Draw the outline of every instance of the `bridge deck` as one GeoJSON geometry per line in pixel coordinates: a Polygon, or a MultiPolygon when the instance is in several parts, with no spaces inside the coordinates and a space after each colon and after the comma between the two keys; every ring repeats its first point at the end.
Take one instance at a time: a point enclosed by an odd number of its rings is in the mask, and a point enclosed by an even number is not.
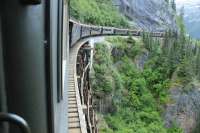
{"type": "Polygon", "coordinates": [[[83,113],[82,107],[80,99],[79,92],[77,84],[76,67],[76,63],[78,51],[81,45],[84,44],[84,40],[82,41],[77,43],[74,47],[70,49],[69,58],[69,63],[67,66],[68,71],[69,69],[68,76],[68,132],[71,133],[87,133],[85,119],[83,113]]]}

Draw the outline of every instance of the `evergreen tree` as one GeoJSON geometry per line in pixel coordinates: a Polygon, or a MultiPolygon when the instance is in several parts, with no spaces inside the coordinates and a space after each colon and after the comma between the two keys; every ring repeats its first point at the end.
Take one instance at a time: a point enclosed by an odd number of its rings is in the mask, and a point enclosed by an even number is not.
{"type": "Polygon", "coordinates": [[[175,0],[171,0],[171,5],[173,10],[176,11],[176,5],[175,0]]]}
{"type": "Polygon", "coordinates": [[[166,3],[169,4],[169,0],[165,0],[166,3]]]}
{"type": "MultiPolygon", "coordinates": [[[[185,31],[184,18],[184,7],[182,7],[180,11],[180,27],[179,25],[180,29],[181,37],[182,37],[185,36],[186,32],[185,31]]],[[[181,38],[181,39],[182,39],[183,38],[181,38]]],[[[185,39],[184,38],[184,40],[185,40],[185,39]]]]}
{"type": "Polygon", "coordinates": [[[200,78],[200,70],[199,72],[200,68],[200,52],[198,47],[198,51],[196,59],[196,73],[199,80],[200,78]]]}

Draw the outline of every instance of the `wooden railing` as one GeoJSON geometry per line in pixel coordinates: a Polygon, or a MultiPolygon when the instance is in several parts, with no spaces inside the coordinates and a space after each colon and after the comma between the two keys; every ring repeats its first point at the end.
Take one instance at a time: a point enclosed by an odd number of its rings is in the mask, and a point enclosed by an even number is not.
{"type": "Polygon", "coordinates": [[[90,84],[89,71],[90,73],[90,54],[91,50],[89,46],[86,44],[79,49],[79,51],[77,57],[77,78],[80,97],[82,106],[83,112],[85,115],[86,122],[87,126],[87,129],[88,133],[98,133],[97,124],[97,118],[94,109],[92,98],[92,90],[90,84]]]}

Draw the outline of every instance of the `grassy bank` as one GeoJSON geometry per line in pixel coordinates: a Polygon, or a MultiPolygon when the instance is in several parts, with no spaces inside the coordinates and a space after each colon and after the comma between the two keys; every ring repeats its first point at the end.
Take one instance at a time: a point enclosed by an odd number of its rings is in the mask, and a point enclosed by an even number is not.
{"type": "Polygon", "coordinates": [[[70,16],[84,23],[94,24],[97,25],[105,26],[124,27],[128,27],[128,23],[124,16],[121,15],[116,8],[117,7],[114,7],[111,0],[71,0],[70,3],[70,16]]]}

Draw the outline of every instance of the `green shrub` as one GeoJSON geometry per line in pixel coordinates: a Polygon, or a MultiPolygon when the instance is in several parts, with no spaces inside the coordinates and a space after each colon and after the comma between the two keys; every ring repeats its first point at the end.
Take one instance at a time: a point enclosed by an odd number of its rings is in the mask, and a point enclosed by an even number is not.
{"type": "Polygon", "coordinates": [[[169,75],[170,66],[168,62],[168,57],[161,52],[157,52],[160,50],[159,43],[153,40],[151,45],[149,45],[150,53],[148,61],[145,66],[143,71],[138,70],[135,66],[133,62],[134,57],[142,52],[144,48],[141,42],[137,41],[132,38],[124,38],[119,37],[115,38],[109,38],[106,40],[112,44],[112,47],[104,44],[97,44],[95,57],[94,68],[98,82],[96,82],[94,86],[97,86],[98,90],[102,91],[105,93],[112,94],[114,98],[113,101],[117,109],[115,112],[105,115],[105,119],[108,126],[108,129],[102,129],[102,132],[109,133],[151,133],[181,133],[181,129],[172,127],[172,128],[168,129],[164,126],[164,122],[161,115],[162,109],[161,111],[162,105],[166,104],[169,100],[168,90],[170,81],[169,79],[169,75]],[[116,49],[119,54],[119,52],[123,53],[121,57],[115,57],[115,54],[110,54],[111,49],[116,49]],[[108,81],[107,77],[111,77],[112,81],[108,81]],[[114,67],[114,63],[120,63],[120,64],[114,67]],[[152,45],[156,43],[157,46],[152,45]]]}
{"type": "Polygon", "coordinates": [[[71,0],[70,3],[70,16],[76,19],[82,21],[80,22],[87,23],[97,25],[107,26],[124,27],[129,27],[129,25],[127,21],[114,7],[111,0],[100,0],[102,1],[96,0],[71,0]]]}
{"type": "Polygon", "coordinates": [[[183,59],[180,64],[179,67],[177,75],[181,78],[184,85],[188,84],[189,83],[193,80],[194,75],[190,61],[187,59],[183,59]]]}

